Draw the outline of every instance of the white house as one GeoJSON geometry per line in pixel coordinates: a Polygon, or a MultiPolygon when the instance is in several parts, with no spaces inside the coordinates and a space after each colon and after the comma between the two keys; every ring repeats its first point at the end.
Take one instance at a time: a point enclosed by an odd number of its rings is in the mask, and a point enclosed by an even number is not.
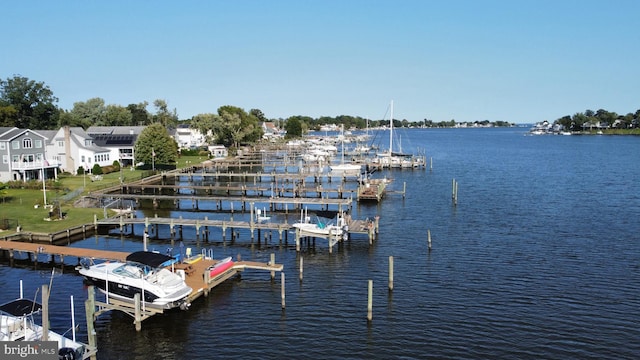
{"type": "Polygon", "coordinates": [[[135,145],[137,138],[146,126],[92,126],[87,129],[87,134],[91,136],[95,144],[101,147],[109,150],[111,161],[111,165],[115,159],[121,162],[121,166],[131,166],[135,164],[135,145]]]}
{"type": "Polygon", "coordinates": [[[208,150],[214,158],[221,158],[226,157],[228,156],[228,152],[227,148],[223,145],[208,145],[208,150]]]}
{"type": "Polygon", "coordinates": [[[180,149],[185,148],[187,149],[200,147],[205,145],[205,136],[197,129],[192,128],[185,124],[179,124],[175,131],[174,138],[180,149]]]}
{"type": "Polygon", "coordinates": [[[72,174],[76,174],[78,169],[82,166],[86,171],[90,171],[95,164],[102,166],[112,165],[114,160],[119,160],[111,155],[110,150],[96,145],[92,137],[87,134],[81,127],[70,127],[66,126],[59,129],[49,140],[47,144],[47,150],[60,165],[61,169],[72,174]]]}

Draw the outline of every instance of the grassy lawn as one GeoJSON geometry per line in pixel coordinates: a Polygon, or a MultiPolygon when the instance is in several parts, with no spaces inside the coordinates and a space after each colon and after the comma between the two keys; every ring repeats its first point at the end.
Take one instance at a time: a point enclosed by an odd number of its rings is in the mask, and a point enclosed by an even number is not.
{"type": "MultiPolygon", "coordinates": [[[[47,189],[46,196],[48,205],[57,200],[61,205],[61,211],[66,214],[65,220],[47,221],[50,209],[43,208],[44,197],[43,190],[7,189],[0,197],[0,221],[7,220],[9,227],[6,231],[0,231],[0,237],[14,233],[18,224],[22,227],[22,231],[40,233],[51,233],[64,230],[70,227],[86,224],[93,223],[94,214],[100,218],[104,217],[104,210],[100,208],[77,208],[73,206],[73,202],[90,192],[104,189],[119,184],[122,176],[125,182],[139,180],[144,177],[150,175],[150,171],[132,170],[126,168],[118,172],[102,175],[102,180],[92,181],[91,175],[60,175],[58,181],[62,190],[53,190],[47,189]],[[66,200],[62,197],[69,197],[75,195],[72,199],[66,200]],[[35,209],[36,204],[40,205],[35,209]]],[[[207,158],[195,156],[182,156],[177,163],[177,167],[181,168],[202,162],[207,158]]]]}

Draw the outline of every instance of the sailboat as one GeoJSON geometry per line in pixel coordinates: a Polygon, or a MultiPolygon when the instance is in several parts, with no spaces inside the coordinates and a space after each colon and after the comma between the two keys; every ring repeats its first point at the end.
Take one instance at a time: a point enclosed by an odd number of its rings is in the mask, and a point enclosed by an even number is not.
{"type": "Polygon", "coordinates": [[[341,130],[342,135],[341,137],[342,141],[341,156],[342,156],[341,163],[336,165],[330,165],[331,173],[336,174],[341,176],[354,175],[360,175],[361,169],[361,165],[348,163],[345,163],[344,158],[345,151],[344,148],[344,125],[342,125],[341,130]]]}
{"type": "Polygon", "coordinates": [[[384,167],[400,168],[401,167],[409,167],[411,155],[405,154],[401,152],[393,152],[393,101],[391,101],[390,108],[390,114],[389,149],[385,151],[376,153],[377,157],[372,161],[384,167]]]}

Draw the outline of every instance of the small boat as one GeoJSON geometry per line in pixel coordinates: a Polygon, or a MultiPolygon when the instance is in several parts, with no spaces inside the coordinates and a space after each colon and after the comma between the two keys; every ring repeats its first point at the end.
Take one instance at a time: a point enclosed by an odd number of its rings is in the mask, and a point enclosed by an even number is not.
{"type": "Polygon", "coordinates": [[[270,220],[271,218],[272,217],[268,216],[267,215],[266,209],[265,209],[261,211],[260,209],[256,209],[256,221],[259,223],[270,220]]]}
{"type": "MultiPolygon", "coordinates": [[[[43,341],[44,333],[44,328],[40,325],[36,324],[34,320],[34,315],[41,313],[42,305],[34,301],[21,298],[0,305],[0,342],[19,341],[43,341]]],[[[89,358],[92,352],[89,350],[87,345],[80,342],[75,341],[53,331],[49,330],[47,334],[48,341],[56,341],[58,344],[58,353],[59,359],[82,359],[89,358]]],[[[5,343],[6,347],[11,345],[5,343]]]]}
{"type": "Polygon", "coordinates": [[[117,214],[115,215],[121,216],[131,214],[133,211],[133,209],[130,205],[129,207],[124,209],[120,209],[116,208],[110,210],[112,210],[117,214]]]}
{"type": "Polygon", "coordinates": [[[228,270],[230,268],[234,265],[234,262],[232,261],[232,257],[228,257],[219,261],[215,264],[206,269],[209,273],[209,278],[212,279],[228,270]]]}
{"type": "Polygon", "coordinates": [[[111,298],[127,302],[133,302],[135,294],[140,294],[144,305],[164,310],[178,307],[186,311],[189,305],[187,298],[193,289],[187,285],[182,277],[162,266],[172,261],[174,257],[154,252],[138,251],[128,255],[125,262],[107,262],[91,265],[84,263],[77,268],[80,274],[84,276],[87,281],[97,286],[99,290],[111,298]]]}
{"type": "Polygon", "coordinates": [[[291,225],[294,229],[299,229],[303,236],[314,236],[314,235],[326,237],[340,237],[346,235],[346,224],[343,217],[337,214],[337,218],[336,225],[324,222],[316,215],[317,220],[315,223],[311,221],[311,217],[305,214],[305,209],[301,213],[301,217],[300,221],[291,225]]]}

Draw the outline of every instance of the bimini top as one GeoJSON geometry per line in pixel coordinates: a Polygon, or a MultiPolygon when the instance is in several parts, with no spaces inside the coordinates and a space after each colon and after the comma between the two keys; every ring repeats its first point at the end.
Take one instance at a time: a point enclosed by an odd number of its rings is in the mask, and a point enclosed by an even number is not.
{"type": "Polygon", "coordinates": [[[174,259],[173,257],[166,255],[154,252],[138,251],[139,252],[134,252],[128,255],[126,258],[127,261],[140,263],[151,267],[156,268],[165,263],[174,259]]]}
{"type": "Polygon", "coordinates": [[[10,302],[0,305],[0,312],[6,313],[17,317],[39,312],[43,308],[39,303],[26,299],[17,299],[10,302]]]}

